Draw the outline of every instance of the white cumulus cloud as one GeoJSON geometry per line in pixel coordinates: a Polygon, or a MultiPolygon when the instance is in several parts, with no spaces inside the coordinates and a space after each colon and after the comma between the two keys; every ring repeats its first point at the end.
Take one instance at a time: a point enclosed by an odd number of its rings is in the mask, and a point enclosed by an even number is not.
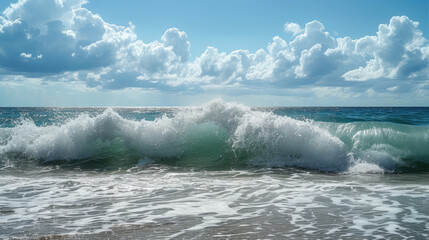
{"type": "Polygon", "coordinates": [[[424,45],[426,41],[423,37],[422,33],[418,28],[418,23],[411,20],[405,16],[396,16],[391,18],[390,23],[379,25],[379,29],[376,36],[367,36],[357,40],[356,47],[356,53],[365,56],[369,58],[365,66],[346,72],[343,76],[346,80],[363,81],[372,79],[385,78],[391,79],[400,78],[406,78],[428,74],[428,55],[424,45]]]}
{"type": "Polygon", "coordinates": [[[300,24],[294,23],[286,23],[284,27],[285,31],[293,34],[294,35],[298,35],[302,30],[300,26],[298,25],[300,24]]]}

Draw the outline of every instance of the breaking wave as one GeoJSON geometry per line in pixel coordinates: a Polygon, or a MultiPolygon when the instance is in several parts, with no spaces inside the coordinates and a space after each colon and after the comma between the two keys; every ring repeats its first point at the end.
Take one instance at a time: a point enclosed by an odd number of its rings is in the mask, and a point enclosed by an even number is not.
{"type": "Polygon", "coordinates": [[[171,116],[164,115],[152,121],[144,120],[132,120],[124,118],[111,108],[96,116],[84,114],[58,125],[38,126],[31,120],[23,120],[13,128],[0,128],[0,159],[11,162],[15,158],[40,161],[46,163],[59,161],[73,163],[99,161],[106,165],[120,165],[126,162],[132,165],[162,164],[191,167],[209,167],[213,166],[230,168],[255,167],[295,167],[332,172],[354,172],[415,171],[428,170],[429,158],[429,126],[416,126],[379,122],[366,122],[344,123],[302,121],[268,112],[253,110],[246,106],[216,99],[200,107],[180,109],[171,116]]]}

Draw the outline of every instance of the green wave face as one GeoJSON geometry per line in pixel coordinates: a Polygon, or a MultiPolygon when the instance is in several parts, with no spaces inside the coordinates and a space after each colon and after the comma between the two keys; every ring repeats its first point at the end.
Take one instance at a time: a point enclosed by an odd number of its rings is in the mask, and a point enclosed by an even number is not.
{"type": "Polygon", "coordinates": [[[336,123],[316,123],[320,127],[326,129],[332,134],[336,136],[348,146],[349,155],[353,156],[352,161],[359,162],[372,163],[381,166],[386,169],[405,171],[429,171],[429,126],[418,126],[379,122],[355,122],[353,123],[340,124],[336,123]]]}

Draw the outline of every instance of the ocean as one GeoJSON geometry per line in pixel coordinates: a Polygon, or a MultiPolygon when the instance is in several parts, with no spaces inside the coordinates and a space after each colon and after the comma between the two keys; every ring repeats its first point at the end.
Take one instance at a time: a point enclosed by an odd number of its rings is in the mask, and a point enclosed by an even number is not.
{"type": "Polygon", "coordinates": [[[255,108],[217,99],[200,106],[161,108],[0,108],[0,238],[33,239],[372,239],[429,239],[429,108],[419,107],[262,107],[255,108]]]}

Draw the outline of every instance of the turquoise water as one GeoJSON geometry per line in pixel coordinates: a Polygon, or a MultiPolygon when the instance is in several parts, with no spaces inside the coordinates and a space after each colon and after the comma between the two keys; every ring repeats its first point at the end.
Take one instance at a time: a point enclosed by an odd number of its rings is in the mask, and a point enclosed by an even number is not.
{"type": "Polygon", "coordinates": [[[340,108],[336,107],[314,108],[253,108],[220,100],[215,100],[201,106],[182,108],[0,108],[0,237],[33,238],[55,236],[71,238],[148,238],[152,239],[248,238],[337,238],[395,238],[426,239],[429,235],[429,213],[427,207],[429,196],[429,108],[402,108],[380,107],[340,108]]]}
{"type": "Polygon", "coordinates": [[[0,164],[29,163],[68,165],[85,167],[89,165],[102,169],[129,168],[143,161],[160,164],[202,169],[219,169],[265,167],[296,167],[328,172],[344,172],[348,170],[386,172],[423,172],[428,170],[429,156],[428,144],[429,128],[429,108],[263,108],[251,109],[244,106],[213,102],[207,109],[201,108],[119,108],[115,109],[97,108],[0,108],[0,153],[4,157],[0,164]],[[359,169],[359,165],[369,167],[369,169],[359,169]]]}

